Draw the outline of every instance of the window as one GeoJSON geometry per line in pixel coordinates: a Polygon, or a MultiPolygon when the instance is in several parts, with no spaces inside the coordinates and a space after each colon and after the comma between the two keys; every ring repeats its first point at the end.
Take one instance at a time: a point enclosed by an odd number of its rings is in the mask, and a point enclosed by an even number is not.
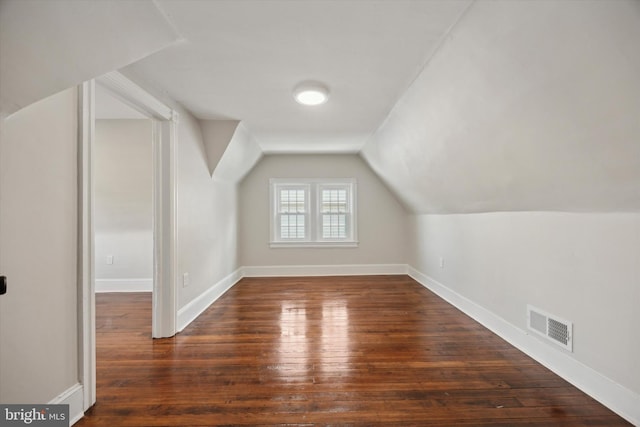
{"type": "Polygon", "coordinates": [[[309,214],[308,202],[309,186],[305,185],[283,185],[278,188],[277,195],[277,206],[276,213],[278,233],[281,241],[302,241],[307,240],[309,225],[309,214]]]}
{"type": "Polygon", "coordinates": [[[355,192],[356,184],[354,179],[326,180],[295,180],[274,179],[270,180],[271,199],[271,247],[300,246],[356,246],[355,199],[355,192]]]}
{"type": "Polygon", "coordinates": [[[328,186],[320,185],[319,189],[321,224],[321,233],[322,239],[347,239],[347,234],[348,226],[347,222],[350,215],[350,204],[348,200],[349,189],[342,186],[328,186]]]}

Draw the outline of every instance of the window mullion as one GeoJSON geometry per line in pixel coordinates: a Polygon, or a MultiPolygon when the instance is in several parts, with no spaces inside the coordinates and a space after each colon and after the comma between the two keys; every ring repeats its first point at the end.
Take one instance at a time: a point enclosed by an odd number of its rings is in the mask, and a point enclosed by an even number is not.
{"type": "Polygon", "coordinates": [[[309,185],[309,190],[310,194],[309,198],[310,206],[309,217],[311,223],[309,229],[311,235],[310,238],[311,241],[318,241],[318,232],[317,228],[318,220],[317,213],[318,213],[317,192],[317,184],[313,183],[309,185]]]}
{"type": "Polygon", "coordinates": [[[312,205],[312,197],[311,192],[312,194],[311,188],[312,189],[311,185],[305,185],[305,224],[306,228],[305,233],[305,240],[309,241],[313,241],[314,237],[312,228],[313,226],[311,218],[313,206],[312,205]]]}

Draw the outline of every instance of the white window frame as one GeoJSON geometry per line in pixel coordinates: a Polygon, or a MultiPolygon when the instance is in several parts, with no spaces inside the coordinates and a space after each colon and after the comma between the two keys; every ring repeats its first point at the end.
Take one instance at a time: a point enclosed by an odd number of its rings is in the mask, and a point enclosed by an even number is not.
{"type": "Polygon", "coordinates": [[[308,247],[358,247],[357,232],[357,213],[356,180],[352,178],[340,179],[295,179],[273,178],[269,180],[270,194],[270,247],[275,248],[308,247]],[[280,190],[288,188],[305,188],[306,219],[305,224],[305,239],[281,239],[279,232],[279,198],[280,190]],[[348,205],[347,220],[347,234],[345,238],[339,239],[326,239],[322,237],[321,191],[328,188],[338,188],[347,190],[347,201],[348,205]]]}

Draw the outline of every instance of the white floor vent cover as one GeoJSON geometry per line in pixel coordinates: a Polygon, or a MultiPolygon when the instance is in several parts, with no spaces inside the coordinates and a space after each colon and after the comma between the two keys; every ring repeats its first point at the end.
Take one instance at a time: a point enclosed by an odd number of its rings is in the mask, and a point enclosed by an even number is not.
{"type": "Polygon", "coordinates": [[[528,323],[528,328],[534,332],[557,344],[570,351],[573,351],[573,338],[572,323],[547,313],[535,307],[527,305],[528,323]]]}

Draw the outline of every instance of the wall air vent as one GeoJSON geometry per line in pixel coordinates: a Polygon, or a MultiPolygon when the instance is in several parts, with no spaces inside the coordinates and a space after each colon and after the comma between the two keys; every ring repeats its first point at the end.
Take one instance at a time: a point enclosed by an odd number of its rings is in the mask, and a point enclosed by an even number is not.
{"type": "Polygon", "coordinates": [[[527,315],[528,320],[527,324],[529,329],[539,335],[555,343],[572,352],[573,350],[573,338],[572,323],[545,312],[531,305],[527,305],[527,315]]]}

